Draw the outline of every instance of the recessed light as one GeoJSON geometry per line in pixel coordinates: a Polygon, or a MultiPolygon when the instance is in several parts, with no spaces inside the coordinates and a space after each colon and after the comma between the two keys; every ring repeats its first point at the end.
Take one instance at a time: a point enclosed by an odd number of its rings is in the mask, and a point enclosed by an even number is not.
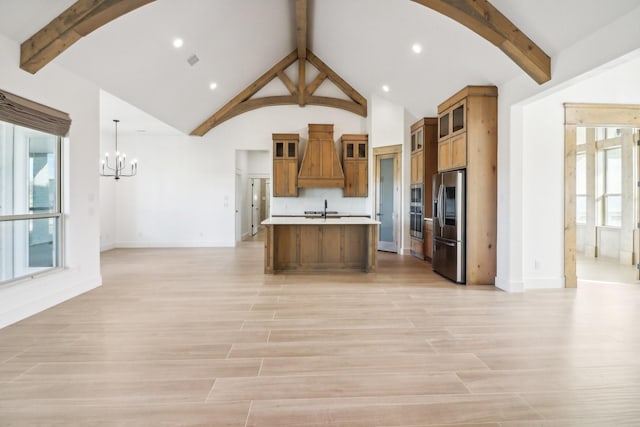
{"type": "Polygon", "coordinates": [[[173,40],[173,45],[175,48],[179,48],[183,46],[184,43],[182,39],[181,38],[177,38],[173,40]]]}
{"type": "Polygon", "coordinates": [[[383,84],[382,89],[385,92],[389,92],[390,90],[389,86],[388,85],[384,85],[383,84]]]}
{"type": "Polygon", "coordinates": [[[418,54],[421,53],[422,49],[422,46],[420,44],[416,43],[412,45],[412,49],[414,53],[418,54]]]}
{"type": "Polygon", "coordinates": [[[217,83],[213,82],[209,85],[210,90],[215,90],[217,87],[217,83]]]}

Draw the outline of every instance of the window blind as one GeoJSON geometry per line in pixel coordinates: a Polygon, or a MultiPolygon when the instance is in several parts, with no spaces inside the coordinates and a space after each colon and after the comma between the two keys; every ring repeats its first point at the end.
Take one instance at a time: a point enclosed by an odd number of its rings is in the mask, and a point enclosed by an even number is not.
{"type": "Polygon", "coordinates": [[[70,128],[71,120],[67,113],[57,110],[0,89],[0,120],[59,136],[63,136],[67,134],[70,128]]]}

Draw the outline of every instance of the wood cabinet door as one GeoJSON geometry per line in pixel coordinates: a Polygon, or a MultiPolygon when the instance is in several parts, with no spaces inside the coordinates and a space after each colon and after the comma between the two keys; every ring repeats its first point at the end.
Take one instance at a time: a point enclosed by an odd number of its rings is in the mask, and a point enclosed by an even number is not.
{"type": "Polygon", "coordinates": [[[345,161],[343,166],[345,177],[345,185],[343,193],[344,197],[368,197],[368,163],[365,161],[345,161]]]}
{"type": "Polygon", "coordinates": [[[416,183],[424,183],[424,150],[415,153],[416,171],[416,183]]]}
{"type": "Polygon", "coordinates": [[[451,145],[451,168],[461,168],[466,166],[467,162],[467,148],[466,133],[451,138],[450,147],[451,145]]]}
{"type": "Polygon", "coordinates": [[[410,163],[411,167],[410,172],[410,183],[412,184],[416,183],[417,177],[417,162],[415,153],[411,155],[411,159],[410,163]]]}
{"type": "Polygon", "coordinates": [[[438,143],[438,172],[452,168],[451,167],[451,140],[446,140],[438,143]]]}
{"type": "Polygon", "coordinates": [[[273,161],[273,178],[274,182],[273,189],[273,197],[297,197],[298,194],[297,189],[297,159],[293,159],[289,160],[285,159],[277,159],[273,161]]]}
{"type": "Polygon", "coordinates": [[[424,226],[425,232],[424,249],[425,257],[431,260],[433,256],[433,225],[429,222],[425,222],[425,228],[424,226]]]}

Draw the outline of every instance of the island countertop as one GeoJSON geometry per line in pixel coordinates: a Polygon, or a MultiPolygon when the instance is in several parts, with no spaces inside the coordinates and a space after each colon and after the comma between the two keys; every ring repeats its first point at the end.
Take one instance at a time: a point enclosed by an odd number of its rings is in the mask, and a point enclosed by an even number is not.
{"type": "Polygon", "coordinates": [[[263,221],[261,225],[373,225],[380,224],[380,222],[367,217],[348,216],[338,217],[327,217],[329,218],[313,217],[293,216],[291,217],[272,217],[263,221]]]}

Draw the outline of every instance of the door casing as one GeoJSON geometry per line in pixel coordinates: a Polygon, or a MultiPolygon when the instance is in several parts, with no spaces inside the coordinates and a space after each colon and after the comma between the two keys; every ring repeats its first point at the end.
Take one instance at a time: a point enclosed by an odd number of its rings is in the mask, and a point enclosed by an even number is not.
{"type": "Polygon", "coordinates": [[[381,244],[380,239],[378,242],[378,250],[400,253],[402,240],[402,224],[401,217],[402,195],[401,191],[402,185],[402,144],[373,148],[374,190],[374,207],[373,205],[374,218],[377,219],[376,215],[380,210],[380,161],[384,159],[394,159],[394,182],[393,186],[394,190],[393,223],[393,230],[394,240],[392,244],[381,244]]]}

